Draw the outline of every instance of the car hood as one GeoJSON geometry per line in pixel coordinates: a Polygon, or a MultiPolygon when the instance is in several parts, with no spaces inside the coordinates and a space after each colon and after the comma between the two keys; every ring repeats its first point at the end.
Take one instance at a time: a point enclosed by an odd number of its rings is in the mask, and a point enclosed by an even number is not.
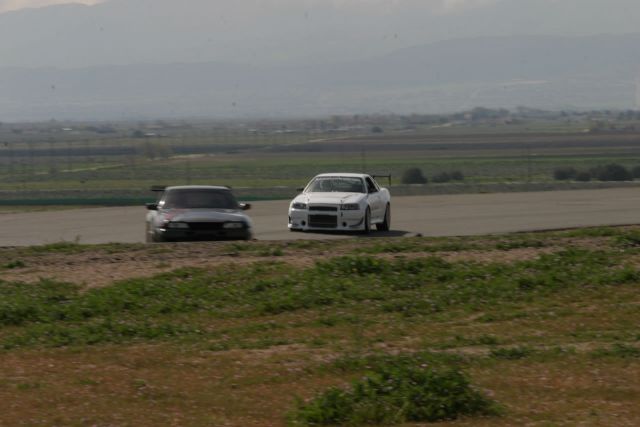
{"type": "Polygon", "coordinates": [[[298,196],[293,200],[294,203],[317,204],[335,204],[354,203],[358,203],[364,199],[366,195],[362,193],[351,193],[329,192],[324,193],[305,193],[298,196]]]}
{"type": "Polygon", "coordinates": [[[239,210],[219,209],[170,209],[161,211],[164,220],[190,222],[216,222],[239,221],[249,222],[248,216],[239,210]]]}

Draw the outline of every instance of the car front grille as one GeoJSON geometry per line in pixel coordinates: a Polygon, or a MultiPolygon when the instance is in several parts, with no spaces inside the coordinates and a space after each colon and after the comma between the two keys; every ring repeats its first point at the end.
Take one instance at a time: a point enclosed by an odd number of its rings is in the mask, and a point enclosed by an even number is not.
{"type": "Polygon", "coordinates": [[[311,211],[330,212],[337,212],[338,208],[334,206],[335,207],[329,206],[309,205],[309,210],[311,211]]]}
{"type": "Polygon", "coordinates": [[[310,227],[319,228],[337,228],[337,216],[329,215],[309,215],[308,220],[310,227]]]}
{"type": "Polygon", "coordinates": [[[189,222],[188,225],[190,230],[195,231],[207,231],[222,230],[225,222],[189,222]]]}

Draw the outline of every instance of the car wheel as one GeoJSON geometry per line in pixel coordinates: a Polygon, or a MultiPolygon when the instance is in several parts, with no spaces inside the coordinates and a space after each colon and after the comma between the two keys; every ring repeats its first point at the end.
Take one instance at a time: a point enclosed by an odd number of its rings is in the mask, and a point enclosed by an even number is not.
{"type": "Polygon", "coordinates": [[[364,228],[363,232],[364,234],[368,234],[371,230],[371,214],[370,209],[371,208],[367,207],[364,220],[364,228]]]}
{"type": "Polygon", "coordinates": [[[152,243],[153,241],[152,235],[150,233],[150,226],[148,222],[146,223],[145,232],[145,242],[148,243],[152,243]]]}
{"type": "Polygon", "coordinates": [[[146,233],[146,239],[145,239],[147,243],[157,243],[164,242],[164,239],[159,235],[151,231],[151,227],[150,224],[147,224],[146,233]]]}
{"type": "Polygon", "coordinates": [[[390,230],[391,222],[391,211],[390,204],[387,204],[384,219],[382,223],[377,224],[377,229],[380,231],[388,231],[390,230]]]}

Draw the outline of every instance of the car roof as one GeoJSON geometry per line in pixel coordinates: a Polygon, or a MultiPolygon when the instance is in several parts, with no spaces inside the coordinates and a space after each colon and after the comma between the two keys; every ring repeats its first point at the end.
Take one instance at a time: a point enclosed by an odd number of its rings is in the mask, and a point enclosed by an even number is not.
{"type": "Polygon", "coordinates": [[[320,174],[315,177],[315,178],[322,177],[341,177],[360,178],[365,178],[371,176],[367,174],[357,173],[323,173],[325,174],[320,174]]]}
{"type": "Polygon", "coordinates": [[[184,185],[182,186],[174,186],[166,187],[164,191],[182,190],[189,190],[204,189],[211,190],[226,191],[230,191],[230,188],[225,186],[217,186],[195,185],[184,185]]]}

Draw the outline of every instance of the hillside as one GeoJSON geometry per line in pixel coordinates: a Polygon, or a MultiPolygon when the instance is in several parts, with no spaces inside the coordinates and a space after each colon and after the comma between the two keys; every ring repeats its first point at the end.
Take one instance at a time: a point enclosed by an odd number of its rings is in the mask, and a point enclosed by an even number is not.
{"type": "Polygon", "coordinates": [[[550,109],[630,109],[638,106],[636,82],[640,73],[640,56],[635,48],[640,42],[640,33],[622,36],[570,37],[534,36],[464,39],[439,42],[366,59],[301,66],[248,65],[219,62],[98,66],[87,68],[0,68],[0,121],[63,119],[126,119],[172,117],[255,117],[314,116],[336,114],[394,112],[399,113],[457,111],[479,106],[514,108],[521,105],[550,109]]]}

